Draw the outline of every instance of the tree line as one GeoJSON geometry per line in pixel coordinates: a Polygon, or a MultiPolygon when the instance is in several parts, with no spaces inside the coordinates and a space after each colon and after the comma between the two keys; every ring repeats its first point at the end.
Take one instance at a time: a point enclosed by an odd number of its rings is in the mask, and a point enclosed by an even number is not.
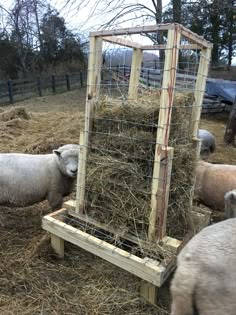
{"type": "MultiPolygon", "coordinates": [[[[91,11],[91,19],[99,18],[102,12],[103,19],[101,21],[100,28],[122,27],[123,23],[126,22],[133,26],[146,24],[152,22],[157,24],[162,23],[176,22],[185,26],[189,29],[213,43],[212,60],[212,65],[217,65],[222,64],[226,65],[230,68],[232,62],[232,58],[236,55],[236,0],[171,0],[167,6],[163,6],[163,0],[151,0],[147,1],[141,0],[115,0],[111,1],[101,0],[93,0],[93,8],[96,8],[95,12],[91,11]]],[[[68,5],[72,3],[76,3],[78,7],[87,6],[92,0],[67,0],[68,5]]],[[[163,44],[163,36],[155,34],[151,39],[156,43],[163,44]]]]}
{"type": "Polygon", "coordinates": [[[15,0],[11,9],[1,8],[0,12],[2,21],[0,32],[0,72],[1,78],[9,78],[13,79],[21,77],[25,77],[31,74],[55,72],[64,72],[77,71],[86,65],[86,56],[80,34],[73,32],[67,28],[66,21],[57,11],[44,1],[40,0],[15,0]]]}
{"type": "MultiPolygon", "coordinates": [[[[74,32],[68,28],[65,20],[56,9],[50,6],[48,0],[14,0],[13,4],[10,9],[0,6],[1,21],[0,26],[0,78],[13,78],[24,77],[32,73],[64,72],[77,71],[86,66],[87,33],[74,32]]],[[[86,30],[122,27],[127,21],[130,26],[158,23],[178,22],[213,43],[212,60],[212,65],[226,64],[230,68],[236,49],[236,0],[171,0],[167,6],[163,7],[162,0],[151,0],[147,1],[139,0],[115,0],[111,1],[101,0],[65,0],[64,7],[68,7],[69,13],[72,3],[77,8],[75,14],[80,19],[81,9],[92,4],[91,9],[86,20],[90,27],[86,30]],[[99,21],[97,26],[95,20],[99,21]]],[[[154,34],[149,37],[156,43],[162,44],[164,40],[162,34],[154,34]]]]}

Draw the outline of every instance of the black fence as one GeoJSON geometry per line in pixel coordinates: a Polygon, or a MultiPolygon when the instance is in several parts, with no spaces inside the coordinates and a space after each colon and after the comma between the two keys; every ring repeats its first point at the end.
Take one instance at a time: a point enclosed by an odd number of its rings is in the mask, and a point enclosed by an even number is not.
{"type": "Polygon", "coordinates": [[[28,79],[20,79],[4,81],[0,81],[0,104],[5,104],[12,103],[32,97],[37,96],[44,96],[63,92],[72,90],[78,88],[84,88],[86,80],[86,76],[85,72],[81,71],[77,73],[66,74],[62,75],[50,75],[40,76],[28,79]]]}

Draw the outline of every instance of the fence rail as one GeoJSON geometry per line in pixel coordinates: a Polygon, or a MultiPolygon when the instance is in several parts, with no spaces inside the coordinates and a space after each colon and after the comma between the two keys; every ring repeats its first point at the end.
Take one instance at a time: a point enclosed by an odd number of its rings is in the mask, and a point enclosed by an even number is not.
{"type": "Polygon", "coordinates": [[[69,91],[77,88],[81,88],[85,86],[86,79],[86,75],[83,71],[79,71],[81,72],[61,75],[56,75],[40,76],[28,79],[22,79],[10,80],[6,81],[0,80],[0,104],[6,104],[21,100],[35,96],[42,96],[51,94],[55,94],[60,92],[69,91]]]}

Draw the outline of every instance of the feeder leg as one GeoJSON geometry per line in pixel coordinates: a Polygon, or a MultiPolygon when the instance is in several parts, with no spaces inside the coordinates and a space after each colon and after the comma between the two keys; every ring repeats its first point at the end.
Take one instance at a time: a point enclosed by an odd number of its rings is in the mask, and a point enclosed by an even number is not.
{"type": "Polygon", "coordinates": [[[51,245],[56,254],[61,258],[65,257],[64,256],[64,239],[61,238],[53,234],[51,234],[51,245]]]}
{"type": "Polygon", "coordinates": [[[155,304],[157,303],[157,299],[158,287],[146,281],[142,280],[141,283],[140,290],[140,294],[145,300],[154,305],[155,304]]]}

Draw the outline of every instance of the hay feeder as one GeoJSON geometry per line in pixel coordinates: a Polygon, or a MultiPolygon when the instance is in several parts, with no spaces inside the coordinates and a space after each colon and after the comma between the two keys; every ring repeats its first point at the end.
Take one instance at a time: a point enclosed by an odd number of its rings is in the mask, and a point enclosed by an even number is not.
{"type": "MultiPolygon", "coordinates": [[[[81,149],[77,182],[76,200],[67,201],[61,209],[44,217],[42,223],[43,228],[51,233],[51,245],[59,256],[64,257],[64,239],[118,266],[142,279],[140,292],[150,303],[156,303],[157,289],[163,284],[175,267],[177,254],[195,232],[208,225],[210,213],[192,206],[192,194],[194,186],[194,167],[199,155],[199,141],[197,133],[212,45],[202,38],[177,23],[113,30],[105,30],[91,33],[88,72],[85,126],[80,138],[81,149]],[[111,43],[112,45],[132,49],[132,58],[130,76],[121,75],[119,67],[115,67],[110,63],[109,68],[103,61],[103,43],[111,43]],[[159,52],[160,67],[158,79],[144,79],[143,51],[159,52]],[[161,45],[142,45],[126,38],[136,34],[151,34],[163,39],[161,45]],[[171,219],[179,220],[182,234],[173,230],[173,226],[178,224],[171,219]],[[185,157],[191,150],[191,171],[187,166],[190,162],[185,157]],[[181,70],[180,59],[186,62],[185,70],[181,70]],[[188,186],[183,186],[181,191],[181,180],[188,182],[188,186]],[[174,187],[175,178],[181,178],[174,187]],[[189,176],[184,176],[185,172],[192,172],[189,176]],[[185,207],[184,214],[178,213],[185,207]],[[177,92],[183,96],[177,97],[177,92]]],[[[114,51],[108,55],[110,60],[114,51]]]]}

